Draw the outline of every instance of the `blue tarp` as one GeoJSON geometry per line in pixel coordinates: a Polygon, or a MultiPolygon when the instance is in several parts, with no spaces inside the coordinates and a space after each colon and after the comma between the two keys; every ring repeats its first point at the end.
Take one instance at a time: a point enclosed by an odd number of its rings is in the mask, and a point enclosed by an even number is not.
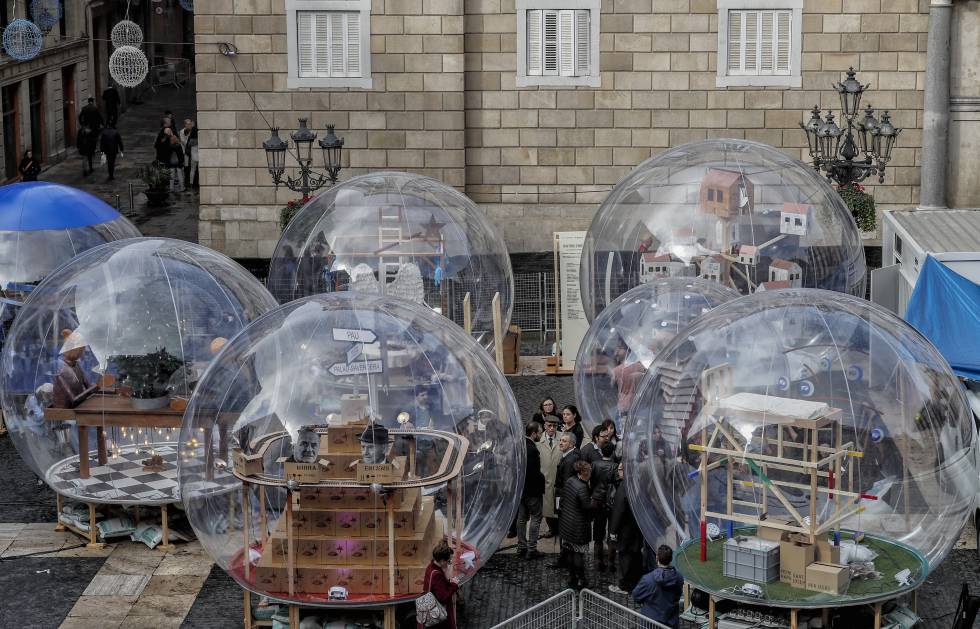
{"type": "Polygon", "coordinates": [[[83,227],[102,223],[119,218],[120,214],[112,207],[96,197],[80,190],[64,185],[47,182],[20,182],[0,187],[0,231],[27,231],[83,227]]]}
{"type": "Polygon", "coordinates": [[[980,285],[960,275],[931,256],[927,256],[908,304],[904,319],[916,328],[940,351],[957,375],[972,380],[980,380],[980,285]]]}

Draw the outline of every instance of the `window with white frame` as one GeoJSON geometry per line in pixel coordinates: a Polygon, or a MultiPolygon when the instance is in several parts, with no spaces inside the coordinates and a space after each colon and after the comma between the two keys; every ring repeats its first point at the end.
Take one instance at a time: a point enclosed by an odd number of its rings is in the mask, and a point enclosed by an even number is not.
{"type": "Polygon", "coordinates": [[[370,66],[370,0],[287,0],[288,77],[287,88],[314,87],[351,87],[370,88],[372,84],[370,66]]]}
{"type": "Polygon", "coordinates": [[[600,85],[598,69],[599,1],[594,0],[519,0],[517,4],[518,18],[518,54],[517,87],[542,85],[583,85],[596,87],[600,85]]]}
{"type": "Polygon", "coordinates": [[[803,0],[718,0],[719,19],[718,42],[717,86],[778,86],[801,87],[802,13],[803,0]]]}

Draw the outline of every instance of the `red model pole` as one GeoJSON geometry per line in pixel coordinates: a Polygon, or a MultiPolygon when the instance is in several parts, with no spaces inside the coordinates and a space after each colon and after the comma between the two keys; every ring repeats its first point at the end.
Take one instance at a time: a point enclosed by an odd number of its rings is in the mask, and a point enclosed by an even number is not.
{"type": "Polygon", "coordinates": [[[702,520],[700,524],[700,558],[701,562],[706,562],[707,540],[707,534],[706,521],[702,520]]]}
{"type": "MultiPolygon", "coordinates": [[[[832,467],[828,469],[828,485],[831,490],[835,488],[835,480],[834,471],[832,467]]],[[[829,498],[831,499],[835,498],[833,492],[829,492],[829,498]]]]}

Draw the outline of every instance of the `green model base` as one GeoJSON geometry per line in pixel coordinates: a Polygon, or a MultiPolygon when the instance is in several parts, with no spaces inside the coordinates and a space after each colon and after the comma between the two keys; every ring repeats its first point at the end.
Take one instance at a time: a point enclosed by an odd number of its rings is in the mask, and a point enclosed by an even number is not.
{"type": "MultiPolygon", "coordinates": [[[[685,542],[675,555],[674,564],[691,587],[701,589],[719,598],[766,604],[779,607],[818,608],[834,605],[855,605],[890,599],[919,587],[929,572],[927,561],[915,549],[890,539],[867,535],[862,543],[879,554],[874,561],[875,569],[882,574],[881,579],[852,581],[844,594],[836,595],[800,589],[777,580],[766,584],[758,583],[764,594],[762,599],[741,594],[738,590],[747,581],[723,576],[723,549],[725,537],[707,543],[707,561],[700,562],[700,541],[696,539],[685,542]],[[899,585],[895,578],[896,574],[907,567],[912,573],[908,586],[899,585]]],[[[737,529],[737,535],[754,535],[755,528],[737,529]]],[[[841,532],[842,539],[852,538],[853,532],[841,532]]]]}

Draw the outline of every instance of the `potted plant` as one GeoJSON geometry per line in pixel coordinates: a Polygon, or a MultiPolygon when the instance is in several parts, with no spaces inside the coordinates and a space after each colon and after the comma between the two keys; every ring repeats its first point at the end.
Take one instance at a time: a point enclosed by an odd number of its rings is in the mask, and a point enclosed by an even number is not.
{"type": "Polygon", "coordinates": [[[281,210],[280,221],[280,225],[281,231],[284,231],[288,225],[295,216],[312,198],[311,196],[305,196],[299,199],[295,199],[288,201],[285,207],[281,210]]]}
{"type": "Polygon", "coordinates": [[[866,192],[864,186],[854,183],[849,186],[843,187],[838,189],[839,194],[851,212],[859,229],[864,232],[870,232],[874,230],[876,226],[876,211],[874,197],[870,194],[866,192]]]}
{"type": "Polygon", "coordinates": [[[167,386],[172,375],[187,364],[163,348],[153,353],[141,355],[122,355],[114,357],[113,362],[117,368],[121,383],[131,389],[133,406],[141,411],[165,407],[171,401],[167,386]]]}
{"type": "Polygon", "coordinates": [[[147,197],[148,205],[152,207],[158,207],[166,205],[169,196],[171,177],[170,169],[158,162],[155,161],[150,163],[143,169],[141,177],[144,184],[147,186],[144,192],[147,197]]]}

